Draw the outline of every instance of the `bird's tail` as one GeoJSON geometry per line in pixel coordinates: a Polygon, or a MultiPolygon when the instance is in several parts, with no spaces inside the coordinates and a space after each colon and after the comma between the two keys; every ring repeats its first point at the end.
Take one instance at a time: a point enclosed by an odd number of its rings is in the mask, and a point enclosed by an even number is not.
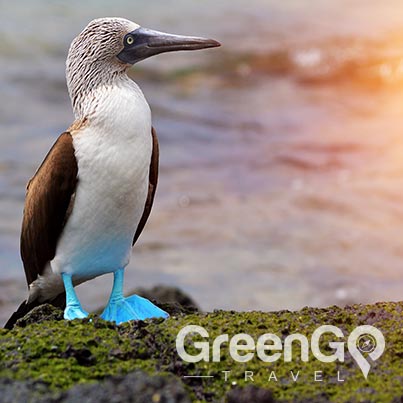
{"type": "Polygon", "coordinates": [[[18,319],[22,318],[34,308],[41,305],[45,303],[49,303],[54,306],[63,309],[65,308],[65,293],[57,295],[53,300],[40,302],[37,299],[31,302],[23,301],[15,312],[13,313],[4,326],[5,329],[12,329],[18,319]]]}

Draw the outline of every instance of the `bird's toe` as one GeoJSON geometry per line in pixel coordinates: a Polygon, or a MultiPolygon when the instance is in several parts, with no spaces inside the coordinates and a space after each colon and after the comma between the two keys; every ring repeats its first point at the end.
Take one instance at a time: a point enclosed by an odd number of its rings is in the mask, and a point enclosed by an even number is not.
{"type": "Polygon", "coordinates": [[[67,305],[64,311],[64,319],[70,320],[77,319],[82,319],[87,317],[89,315],[88,314],[85,310],[84,311],[80,305],[67,305]]]}

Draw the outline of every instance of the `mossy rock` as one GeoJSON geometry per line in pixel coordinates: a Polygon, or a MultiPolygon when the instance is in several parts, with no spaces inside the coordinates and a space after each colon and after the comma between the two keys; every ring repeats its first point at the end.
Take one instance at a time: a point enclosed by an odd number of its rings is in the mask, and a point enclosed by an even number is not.
{"type": "MultiPolygon", "coordinates": [[[[372,305],[354,305],[349,307],[307,308],[295,312],[285,311],[267,313],[224,311],[186,314],[176,310],[168,320],[134,321],[118,326],[94,316],[83,320],[66,321],[60,320],[60,314],[48,307],[38,308],[46,311],[48,316],[34,313],[42,321],[34,322],[27,318],[11,331],[0,330],[0,390],[10,390],[16,381],[20,388],[28,381],[36,400],[94,402],[95,390],[108,390],[105,394],[122,389],[128,375],[133,383],[136,378],[148,385],[156,385],[149,401],[167,402],[206,401],[235,403],[298,402],[400,402],[403,394],[403,340],[402,321],[403,303],[379,303],[372,305]],[[183,327],[190,324],[204,327],[209,333],[210,345],[218,335],[227,333],[230,337],[239,333],[247,333],[255,340],[264,333],[274,333],[283,340],[289,335],[297,332],[310,337],[317,327],[324,324],[338,326],[346,338],[356,326],[369,324],[381,330],[387,345],[382,356],[373,362],[367,380],[346,348],[344,362],[323,363],[314,358],[310,349],[308,362],[302,361],[298,342],[296,343],[292,362],[285,362],[283,358],[267,364],[255,355],[249,362],[239,363],[232,359],[225,342],[221,351],[220,362],[204,361],[189,363],[182,360],[176,350],[176,336],[183,327]],[[74,400],[72,393],[78,389],[86,398],[74,400]],[[245,380],[245,371],[253,371],[253,382],[249,379],[245,380]],[[289,371],[300,372],[297,381],[293,381],[289,371]],[[322,381],[314,381],[315,371],[321,371],[322,381]],[[228,382],[224,381],[223,370],[230,370],[228,382]],[[193,376],[211,376],[207,378],[187,378],[193,376]],[[166,396],[166,389],[175,391],[166,396]]],[[[327,342],[339,339],[323,337],[319,343],[324,354],[333,353],[327,342]]],[[[192,354],[200,352],[193,345],[194,339],[187,338],[185,349],[192,354]]],[[[142,392],[131,392],[137,396],[131,400],[115,400],[141,402],[142,392]]]]}

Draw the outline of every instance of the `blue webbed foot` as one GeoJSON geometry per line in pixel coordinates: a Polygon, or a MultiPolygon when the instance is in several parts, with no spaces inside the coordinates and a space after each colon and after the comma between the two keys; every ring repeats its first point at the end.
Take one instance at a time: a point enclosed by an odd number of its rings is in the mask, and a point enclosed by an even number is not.
{"type": "Polygon", "coordinates": [[[84,310],[83,309],[80,304],[76,305],[67,305],[64,311],[64,319],[71,320],[79,318],[81,319],[87,317],[88,313],[84,310]]]}
{"type": "Polygon", "coordinates": [[[66,295],[66,307],[64,311],[64,319],[71,320],[79,318],[81,319],[87,317],[88,313],[82,309],[81,305],[74,290],[71,274],[66,273],[62,273],[62,279],[64,284],[66,295]]]}
{"type": "Polygon", "coordinates": [[[164,311],[146,299],[137,295],[133,295],[127,298],[123,297],[123,283],[124,269],[119,269],[114,272],[114,282],[109,302],[101,316],[105,320],[115,322],[118,324],[132,320],[142,320],[150,318],[167,318],[169,315],[164,311]]]}
{"type": "Polygon", "coordinates": [[[132,320],[142,320],[150,318],[166,318],[170,315],[145,298],[135,295],[126,298],[122,297],[114,299],[113,297],[109,302],[101,316],[105,320],[116,322],[118,324],[132,320]]]}

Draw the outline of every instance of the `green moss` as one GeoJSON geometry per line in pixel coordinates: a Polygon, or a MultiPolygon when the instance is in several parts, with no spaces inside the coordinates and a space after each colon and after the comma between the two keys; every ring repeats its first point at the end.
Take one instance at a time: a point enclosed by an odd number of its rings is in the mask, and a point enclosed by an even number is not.
{"type": "MultiPolygon", "coordinates": [[[[149,373],[172,373],[184,382],[195,400],[206,401],[219,399],[236,384],[242,387],[253,382],[245,380],[245,371],[253,371],[254,385],[272,390],[276,399],[286,401],[307,401],[320,395],[333,402],[388,402],[403,395],[403,332],[401,326],[403,303],[380,303],[373,305],[357,305],[345,308],[331,307],[324,309],[305,308],[297,312],[281,311],[272,313],[219,311],[207,314],[194,314],[172,317],[165,321],[157,320],[142,322],[131,322],[117,327],[93,316],[90,320],[60,321],[47,321],[12,330],[0,332],[0,377],[16,379],[32,379],[45,381],[55,390],[64,390],[78,383],[85,383],[100,380],[109,375],[124,374],[139,368],[149,373]],[[233,360],[228,351],[228,342],[223,345],[220,362],[211,362],[186,363],[178,356],[175,345],[176,334],[185,326],[192,324],[202,326],[209,332],[210,346],[216,336],[227,332],[230,337],[239,333],[247,333],[256,341],[263,333],[273,333],[284,339],[287,335],[298,332],[310,337],[317,327],[324,324],[335,325],[343,331],[346,341],[349,333],[358,325],[371,324],[383,332],[386,342],[385,352],[372,366],[367,380],[345,348],[345,362],[323,363],[314,358],[310,350],[308,362],[302,362],[298,343],[293,344],[293,362],[284,362],[283,356],[273,363],[264,363],[256,356],[248,362],[240,363],[233,360]],[[184,379],[183,375],[212,375],[214,378],[184,379]],[[322,371],[323,382],[314,382],[315,371],[322,371]],[[224,382],[223,370],[231,370],[228,382],[224,382]],[[292,378],[290,371],[300,375],[295,383],[292,378]],[[340,377],[344,382],[337,381],[337,371],[340,371],[340,377]],[[273,370],[278,382],[273,379],[273,370]]],[[[330,340],[339,341],[328,335],[321,338],[321,351],[329,354],[333,351],[326,345],[330,340]]],[[[198,353],[193,344],[196,339],[186,338],[186,351],[198,353]]]]}

